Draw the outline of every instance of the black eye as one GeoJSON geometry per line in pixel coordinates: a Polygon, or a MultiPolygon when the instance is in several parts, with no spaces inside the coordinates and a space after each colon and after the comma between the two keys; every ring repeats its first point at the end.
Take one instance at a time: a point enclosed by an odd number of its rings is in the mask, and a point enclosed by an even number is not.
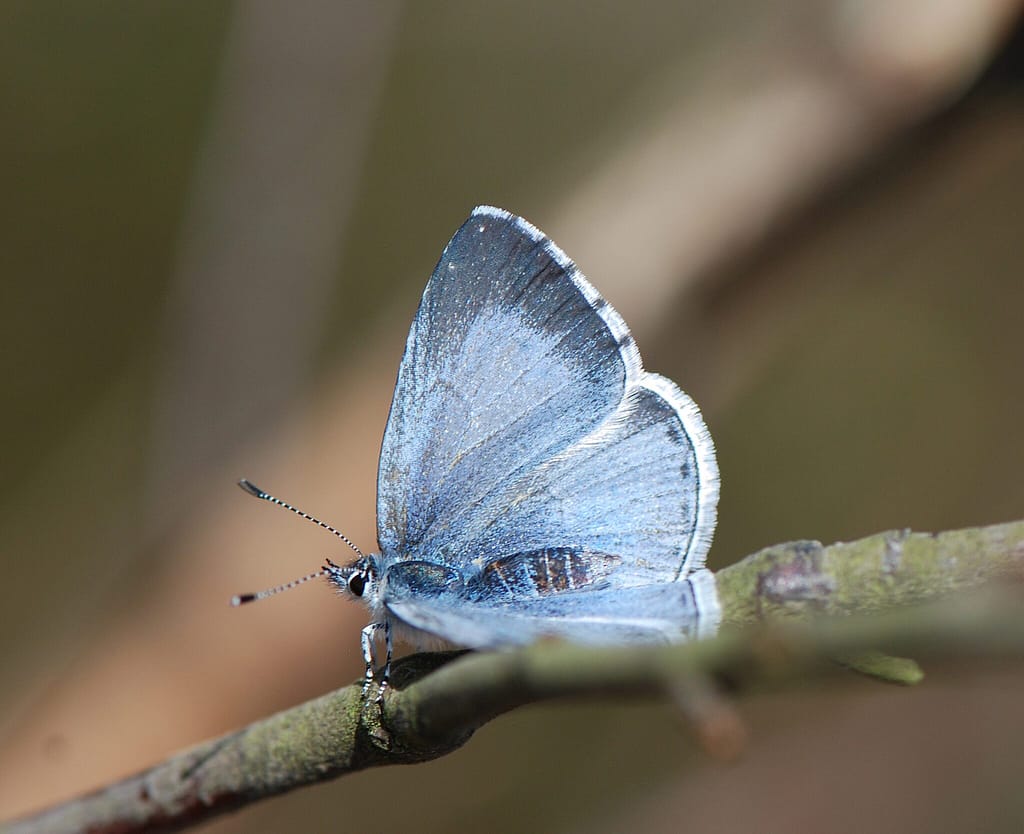
{"type": "Polygon", "coordinates": [[[350,591],[354,596],[359,597],[363,595],[365,587],[365,578],[362,573],[353,573],[348,580],[348,587],[350,591]]]}

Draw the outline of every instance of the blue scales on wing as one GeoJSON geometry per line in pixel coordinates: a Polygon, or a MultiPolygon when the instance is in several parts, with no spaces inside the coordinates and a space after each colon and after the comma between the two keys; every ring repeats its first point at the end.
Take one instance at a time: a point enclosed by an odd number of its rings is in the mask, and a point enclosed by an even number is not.
{"type": "Polygon", "coordinates": [[[378,533],[383,571],[410,561],[443,565],[458,572],[464,585],[426,593],[385,593],[384,602],[398,617],[427,630],[428,609],[448,607],[457,596],[472,607],[498,604],[503,594],[472,592],[502,575],[540,567],[537,554],[555,554],[568,573],[548,575],[557,596],[607,592],[599,584],[614,576],[614,590],[679,580],[702,566],[714,525],[719,482],[712,444],[694,403],[666,378],[644,372],[636,346],[624,322],[553,243],[523,219],[484,206],[476,210],[449,243],[428,284],[408,338],[382,448],[378,481],[378,533]]]}
{"type": "Polygon", "coordinates": [[[655,391],[642,387],[630,392],[619,411],[597,429],[558,454],[526,470],[510,474],[498,489],[487,495],[457,527],[450,546],[458,552],[472,553],[486,563],[504,553],[528,552],[556,545],[567,546],[585,552],[613,554],[621,560],[615,571],[617,585],[625,586],[672,581],[701,566],[707,542],[697,534],[701,498],[697,455],[672,406],[655,391]]]}
{"type": "Polygon", "coordinates": [[[626,386],[626,371],[618,340],[544,244],[524,233],[510,218],[477,212],[453,237],[428,283],[408,337],[382,447],[378,481],[378,539],[386,558],[463,559],[464,554],[448,552],[453,527],[465,513],[514,475],[539,464],[595,429],[613,412],[626,386]]]}

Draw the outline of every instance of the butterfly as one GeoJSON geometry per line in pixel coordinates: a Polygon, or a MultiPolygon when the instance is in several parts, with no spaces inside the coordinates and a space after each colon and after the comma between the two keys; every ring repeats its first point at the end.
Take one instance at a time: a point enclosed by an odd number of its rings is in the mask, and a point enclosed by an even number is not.
{"type": "MultiPolygon", "coordinates": [[[[720,479],[713,444],[697,405],[668,378],[644,371],[636,344],[624,321],[554,242],[527,221],[498,208],[479,206],[452,237],[427,284],[407,339],[382,444],[377,481],[378,553],[362,555],[346,565],[329,563],[304,580],[322,575],[343,594],[366,602],[372,619],[361,635],[368,680],[373,678],[375,641],[382,630],[386,643],[385,681],[396,636],[421,649],[448,646],[487,649],[526,644],[547,636],[588,644],[620,644],[685,640],[714,633],[721,618],[714,577],[704,566],[716,523],[720,479]]],[[[242,487],[338,532],[243,480],[242,487]]],[[[278,591],[235,597],[236,605],[278,591]]]]}

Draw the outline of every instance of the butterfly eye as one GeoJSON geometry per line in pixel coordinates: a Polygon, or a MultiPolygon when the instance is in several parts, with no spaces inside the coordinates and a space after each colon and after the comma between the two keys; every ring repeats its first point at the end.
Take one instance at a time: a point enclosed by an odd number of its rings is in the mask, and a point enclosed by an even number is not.
{"type": "Polygon", "coordinates": [[[363,574],[358,572],[352,574],[348,581],[348,586],[349,590],[354,596],[359,597],[363,595],[365,588],[365,578],[363,574]]]}

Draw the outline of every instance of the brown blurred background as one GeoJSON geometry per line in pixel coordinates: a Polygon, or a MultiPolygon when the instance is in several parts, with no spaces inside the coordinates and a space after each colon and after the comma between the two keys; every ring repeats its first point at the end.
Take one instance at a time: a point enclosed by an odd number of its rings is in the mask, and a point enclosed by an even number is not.
{"type": "MultiPolygon", "coordinates": [[[[718,448],[724,489],[712,566],[719,567],[765,545],[792,538],[848,539],[889,528],[945,529],[1024,517],[1024,279],[1024,41],[1013,1],[690,3],[656,2],[382,3],[73,3],[35,0],[0,5],[0,220],[3,480],[0,484],[0,819],[91,788],[189,745],[354,679],[364,612],[315,586],[242,611],[227,607],[230,595],[287,580],[345,553],[324,533],[244,496],[232,483],[243,475],[342,528],[364,548],[373,548],[375,461],[405,333],[424,283],[445,242],[475,204],[488,201],[526,216],[557,240],[632,325],[648,367],[673,377],[701,403],[718,448]]],[[[496,721],[454,755],[429,765],[372,772],[274,800],[219,822],[206,830],[581,831],[1021,831],[1024,668],[940,666],[915,690],[897,690],[850,676],[811,689],[743,699],[753,741],[740,764],[723,768],[698,756],[667,706],[571,705],[524,710],[496,721]]]]}

